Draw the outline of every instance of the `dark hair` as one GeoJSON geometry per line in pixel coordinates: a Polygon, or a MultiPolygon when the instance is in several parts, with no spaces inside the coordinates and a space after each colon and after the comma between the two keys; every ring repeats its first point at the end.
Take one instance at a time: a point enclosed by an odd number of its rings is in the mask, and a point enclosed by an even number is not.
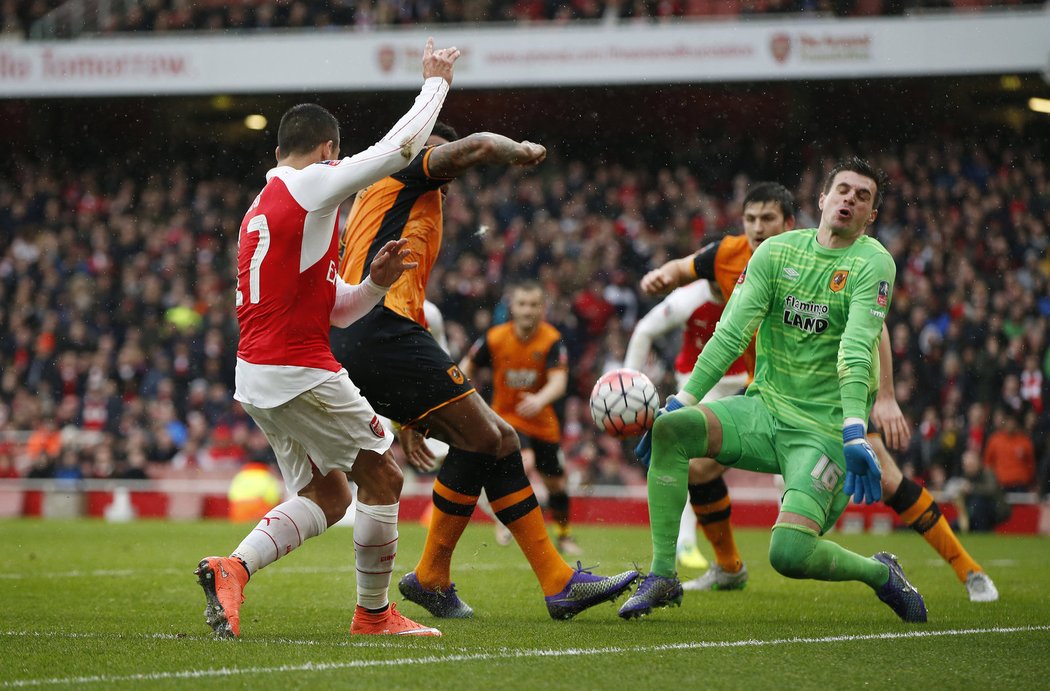
{"type": "Polygon", "coordinates": [[[859,157],[855,156],[841,160],[830,170],[825,178],[822,191],[825,195],[830,192],[834,180],[838,173],[845,171],[853,172],[873,180],[876,184],[876,191],[872,208],[877,210],[882,202],[885,188],[889,185],[889,178],[884,172],[859,157]]]}
{"type": "Polygon", "coordinates": [[[278,131],[278,146],[281,150],[281,155],[309,153],[318,146],[330,140],[338,144],[340,139],[338,121],[329,111],[319,105],[311,103],[304,103],[292,107],[282,116],[278,131]]]}
{"type": "Polygon", "coordinates": [[[456,141],[460,138],[456,130],[451,126],[441,121],[436,121],[432,131],[432,135],[440,137],[450,142],[456,141]]]}
{"type": "Polygon", "coordinates": [[[784,186],[775,182],[759,182],[749,188],[743,200],[743,209],[753,203],[760,203],[773,202],[779,205],[785,220],[792,218],[796,215],[796,206],[793,194],[784,186]]]}

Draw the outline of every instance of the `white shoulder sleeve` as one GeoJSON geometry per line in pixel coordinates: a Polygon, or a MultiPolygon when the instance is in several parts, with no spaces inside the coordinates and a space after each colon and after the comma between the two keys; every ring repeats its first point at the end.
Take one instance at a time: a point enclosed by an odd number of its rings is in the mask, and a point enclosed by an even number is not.
{"type": "Polygon", "coordinates": [[[625,367],[641,370],[650,352],[654,339],[674,329],[683,327],[691,314],[701,305],[713,298],[707,280],[699,280],[674,290],[642,318],[637,324],[630,338],[624,362],[625,367]]]}
{"type": "Polygon", "coordinates": [[[368,275],[362,283],[354,285],[348,284],[337,274],[336,279],[336,293],[335,300],[330,317],[330,324],[340,328],[345,328],[366,314],[379,303],[389,289],[376,285],[368,275]]]}
{"type": "Polygon", "coordinates": [[[442,77],[432,77],[426,80],[412,107],[382,139],[364,151],[338,161],[320,163],[309,166],[287,180],[289,190],[300,205],[308,211],[312,211],[337,206],[357,191],[404,168],[423,148],[432,130],[449,88],[448,84],[442,77]]]}

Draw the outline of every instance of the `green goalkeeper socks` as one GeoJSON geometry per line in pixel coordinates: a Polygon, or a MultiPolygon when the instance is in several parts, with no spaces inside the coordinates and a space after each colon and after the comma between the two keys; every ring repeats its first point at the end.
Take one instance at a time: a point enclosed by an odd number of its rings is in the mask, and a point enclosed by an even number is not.
{"type": "Polygon", "coordinates": [[[669,578],[675,575],[676,548],[682,511],[688,499],[688,459],[707,455],[708,423],[703,413],[695,407],[688,407],[659,416],[652,430],[652,457],[647,479],[648,499],[653,549],[651,572],[669,578]]]}
{"type": "Polygon", "coordinates": [[[826,581],[861,581],[875,589],[885,584],[889,577],[888,567],[876,560],[856,554],[828,540],[819,538],[811,530],[798,526],[779,524],[772,531],[769,554],[770,564],[780,573],[788,578],[811,579],[826,581]]]}

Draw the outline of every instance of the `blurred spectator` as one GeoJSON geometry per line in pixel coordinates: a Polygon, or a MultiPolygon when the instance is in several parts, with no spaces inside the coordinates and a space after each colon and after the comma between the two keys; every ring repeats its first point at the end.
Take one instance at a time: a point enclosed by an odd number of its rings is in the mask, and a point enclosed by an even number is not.
{"type": "MultiPolygon", "coordinates": [[[[875,3],[852,0],[741,0],[737,2],[714,2],[710,0],[575,0],[571,2],[551,2],[543,0],[495,0],[491,2],[463,2],[459,0],[377,0],[368,3],[343,0],[315,3],[302,0],[231,0],[223,5],[182,0],[153,0],[149,2],[110,3],[111,14],[99,17],[97,33],[169,32],[183,30],[214,32],[234,30],[259,31],[314,28],[326,31],[334,27],[352,27],[364,31],[379,26],[405,26],[450,23],[513,22],[522,24],[583,22],[609,24],[665,23],[682,18],[800,14],[842,17],[880,15],[900,15],[910,10],[968,11],[1002,4],[997,0],[978,0],[959,5],[943,0],[885,0],[875,3]]],[[[9,0],[0,7],[0,28],[5,39],[26,37],[35,21],[63,2],[59,0],[40,0],[18,3],[9,0]]],[[[56,21],[48,38],[67,38],[75,35],[80,25],[73,6],[56,21]]],[[[1020,0],[1011,4],[1040,5],[1044,0],[1020,0]]]]}
{"type": "Polygon", "coordinates": [[[68,448],[62,451],[62,452],[51,476],[60,481],[67,482],[72,482],[83,479],[84,475],[81,466],[80,454],[74,449],[68,448]]]}
{"type": "Polygon", "coordinates": [[[953,480],[946,489],[949,495],[953,495],[960,510],[959,522],[961,530],[969,532],[987,532],[1008,519],[1011,513],[1011,506],[1005,501],[1004,493],[993,471],[982,463],[980,456],[975,450],[967,450],[962,457],[962,475],[953,480]]]}
{"type": "Polygon", "coordinates": [[[983,458],[984,464],[994,472],[999,483],[1006,492],[1027,492],[1034,489],[1035,471],[1034,445],[1029,435],[1019,424],[1018,413],[1011,409],[1004,407],[996,411],[996,431],[990,436],[983,458]]]}
{"type": "MultiPolygon", "coordinates": [[[[20,160],[0,174],[0,409],[2,427],[30,440],[10,450],[16,471],[48,477],[67,443],[87,456],[85,475],[117,472],[141,453],[155,467],[236,467],[246,459],[268,461],[269,447],[231,395],[237,334],[233,313],[235,231],[254,191],[178,159],[160,177],[138,166],[79,167],[57,159],[45,163],[20,160]]],[[[1003,407],[1021,411],[1045,493],[1050,467],[1047,381],[1050,377],[1050,190],[1048,142],[999,131],[996,136],[906,137],[891,147],[880,141],[878,163],[895,176],[872,233],[884,242],[900,267],[889,322],[900,405],[918,431],[901,463],[907,473],[923,477],[958,476],[964,450],[983,454],[989,442],[988,411],[1003,407]]],[[[772,148],[721,138],[684,145],[680,158],[613,165],[603,151],[561,160],[556,152],[538,168],[524,171],[478,170],[449,186],[444,230],[450,251],[439,256],[428,292],[443,312],[454,358],[499,316],[506,277],[537,278],[547,293],[550,320],[562,333],[573,364],[567,410],[577,410],[602,371],[621,362],[634,315],[653,306],[636,288],[639,277],[669,256],[680,256],[734,229],[727,224],[752,176],[771,167],[772,148]]],[[[638,477],[632,456],[577,415],[565,454],[578,459],[581,475],[632,483],[638,477]]],[[[854,149],[836,144],[828,150],[806,148],[796,186],[804,220],[828,162],[854,149]]],[[[1035,486],[1031,474],[1019,484],[1035,486]]],[[[668,394],[669,380],[656,383],[668,394]]]]}
{"type": "Polygon", "coordinates": [[[62,438],[61,431],[57,428],[55,419],[51,417],[43,417],[39,422],[37,428],[32,431],[27,440],[25,451],[30,458],[36,459],[41,458],[53,460],[57,460],[62,450],[62,438]]]}
{"type": "Polygon", "coordinates": [[[15,466],[11,453],[5,450],[0,452],[0,479],[11,479],[20,477],[18,470],[15,466]]]}
{"type": "Polygon", "coordinates": [[[150,479],[147,469],[147,459],[145,454],[142,450],[136,449],[128,452],[126,460],[122,460],[118,459],[113,477],[119,479],[142,480],[150,479]]]}

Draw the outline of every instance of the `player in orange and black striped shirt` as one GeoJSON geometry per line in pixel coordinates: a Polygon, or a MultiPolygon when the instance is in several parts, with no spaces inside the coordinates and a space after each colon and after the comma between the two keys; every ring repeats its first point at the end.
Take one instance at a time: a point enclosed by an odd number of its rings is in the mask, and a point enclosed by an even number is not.
{"type": "Polygon", "coordinates": [[[569,532],[569,498],[564,468],[564,458],[560,445],[561,435],[560,424],[553,404],[565,395],[568,382],[568,355],[560,333],[555,327],[543,320],[545,304],[543,288],[535,281],[516,285],[510,292],[510,321],[490,328],[474,345],[460,363],[460,368],[469,379],[478,367],[489,367],[492,372],[492,408],[517,431],[534,455],[535,465],[548,491],[548,507],[556,527],[558,549],[564,554],[575,555],[581,552],[569,532]]]}
{"type": "Polygon", "coordinates": [[[483,487],[498,518],[509,528],[537,576],[551,617],[563,619],[624,592],[638,575],[634,570],[607,579],[574,569],[563,560],[550,540],[535,496],[524,471],[518,435],[512,427],[493,412],[427,330],[422,308],[426,283],[441,246],[443,196],[447,183],[477,164],[534,166],[547,155],[544,146],[483,132],[460,139],[445,124],[437,122],[426,148],[407,168],[359,192],[345,227],[340,274],[348,283],[358,283],[386,238],[405,238],[419,266],[396,281],[381,304],[333,338],[333,351],[377,412],[403,425],[399,438],[411,464],[418,469],[432,469],[434,460],[420,434],[425,431],[451,446],[434,484],[432,517],[423,554],[415,569],[398,584],[403,595],[439,617],[470,617],[473,610],[456,595],[450,572],[451,556],[473,512],[483,487]]]}

